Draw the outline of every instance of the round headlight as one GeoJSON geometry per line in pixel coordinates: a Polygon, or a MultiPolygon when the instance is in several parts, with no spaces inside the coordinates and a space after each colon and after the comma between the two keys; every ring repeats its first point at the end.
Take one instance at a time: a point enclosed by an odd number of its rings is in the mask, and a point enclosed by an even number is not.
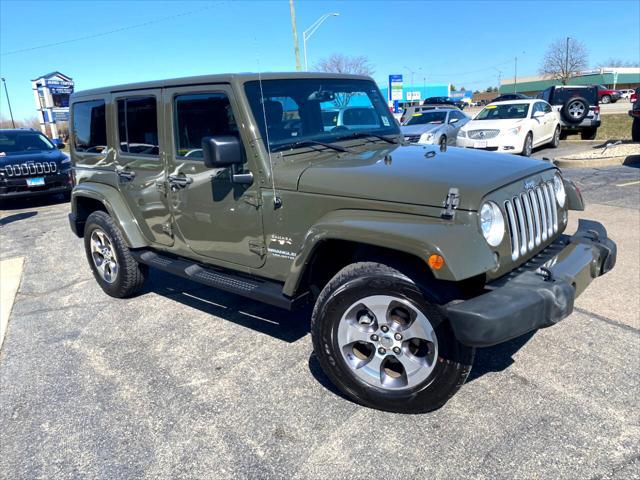
{"type": "Polygon", "coordinates": [[[499,245],[503,238],[505,229],[504,226],[504,218],[497,204],[493,202],[486,202],[481,206],[479,220],[481,229],[485,239],[489,245],[495,247],[499,245]]]}
{"type": "Polygon", "coordinates": [[[560,175],[556,174],[553,181],[554,183],[554,189],[557,202],[560,207],[564,207],[566,199],[566,192],[564,186],[563,181],[560,175]]]}

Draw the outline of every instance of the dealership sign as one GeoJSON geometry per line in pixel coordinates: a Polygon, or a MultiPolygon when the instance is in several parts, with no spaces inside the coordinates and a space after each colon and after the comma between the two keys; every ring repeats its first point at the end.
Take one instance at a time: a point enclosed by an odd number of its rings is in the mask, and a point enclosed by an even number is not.
{"type": "Polygon", "coordinates": [[[389,75],[389,100],[399,100],[399,101],[403,100],[403,75],[389,75]]]}

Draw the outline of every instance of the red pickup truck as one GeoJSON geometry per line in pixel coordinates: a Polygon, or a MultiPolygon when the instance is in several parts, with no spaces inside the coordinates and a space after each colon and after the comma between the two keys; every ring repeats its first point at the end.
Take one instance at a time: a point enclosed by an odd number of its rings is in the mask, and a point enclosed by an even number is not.
{"type": "Polygon", "coordinates": [[[602,85],[597,85],[599,101],[601,104],[615,103],[622,97],[618,91],[609,89],[602,85]]]}

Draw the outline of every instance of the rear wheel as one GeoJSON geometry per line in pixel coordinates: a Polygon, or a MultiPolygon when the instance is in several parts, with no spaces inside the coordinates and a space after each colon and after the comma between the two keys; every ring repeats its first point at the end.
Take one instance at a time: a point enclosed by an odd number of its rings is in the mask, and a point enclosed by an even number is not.
{"type": "Polygon", "coordinates": [[[141,289],[148,274],[148,267],[137,262],[132,256],[118,228],[112,218],[106,213],[102,211],[97,211],[90,214],[86,222],[84,234],[85,251],[95,278],[105,293],[115,298],[124,298],[132,296],[141,289]]]}
{"type": "Polygon", "coordinates": [[[446,135],[442,135],[439,140],[439,145],[441,150],[445,150],[447,146],[447,139],[446,135]]]}
{"type": "Polygon", "coordinates": [[[462,386],[470,371],[474,354],[473,348],[463,346],[455,338],[448,324],[435,306],[426,301],[420,290],[412,280],[395,269],[381,263],[363,262],[345,267],[324,287],[316,303],[312,317],[312,335],[315,353],[323,370],[335,385],[355,401],[370,407],[394,412],[415,413],[425,412],[439,408],[462,386]]]}
{"type": "Polygon", "coordinates": [[[610,103],[611,101],[611,96],[609,95],[603,95],[600,100],[601,103],[606,104],[610,103]]]}
{"type": "Polygon", "coordinates": [[[523,145],[523,148],[521,154],[523,156],[528,157],[531,155],[532,151],[532,134],[530,131],[525,138],[523,145]]]}
{"type": "Polygon", "coordinates": [[[583,129],[581,132],[581,139],[584,140],[593,140],[596,138],[597,132],[597,128],[586,128],[588,129],[583,129]]]}

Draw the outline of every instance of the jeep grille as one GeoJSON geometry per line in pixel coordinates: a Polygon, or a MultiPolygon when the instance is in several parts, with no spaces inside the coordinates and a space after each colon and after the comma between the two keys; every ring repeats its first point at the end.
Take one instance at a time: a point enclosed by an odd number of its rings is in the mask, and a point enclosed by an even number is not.
{"type": "Polygon", "coordinates": [[[3,168],[8,177],[27,176],[29,175],[55,173],[57,170],[57,166],[55,162],[44,162],[42,163],[38,162],[36,163],[8,165],[3,168]]]}
{"type": "Polygon", "coordinates": [[[552,237],[558,230],[558,214],[552,182],[544,182],[535,187],[520,194],[505,202],[505,209],[507,213],[508,228],[511,242],[511,251],[512,259],[515,260],[538,247],[552,237]]]}

